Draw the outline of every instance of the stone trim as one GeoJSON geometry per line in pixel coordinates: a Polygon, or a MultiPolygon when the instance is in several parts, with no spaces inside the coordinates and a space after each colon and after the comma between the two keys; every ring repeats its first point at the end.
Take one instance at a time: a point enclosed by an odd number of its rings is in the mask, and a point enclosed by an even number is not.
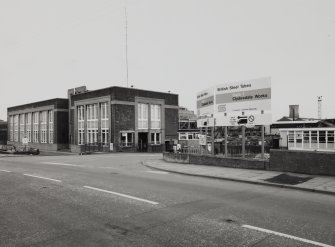
{"type": "Polygon", "coordinates": [[[21,114],[29,113],[33,112],[48,111],[48,110],[61,111],[66,110],[64,111],[68,112],[68,110],[62,109],[55,109],[54,105],[50,105],[46,106],[33,108],[28,108],[23,110],[13,111],[8,111],[8,116],[16,115],[21,114]]]}

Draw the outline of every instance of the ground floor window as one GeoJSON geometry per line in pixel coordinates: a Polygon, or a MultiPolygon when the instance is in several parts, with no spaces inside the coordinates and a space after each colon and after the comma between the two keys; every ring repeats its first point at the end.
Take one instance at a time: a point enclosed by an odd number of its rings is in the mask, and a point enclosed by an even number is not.
{"type": "Polygon", "coordinates": [[[35,130],[33,132],[33,141],[34,143],[38,143],[39,141],[39,131],[35,130]]]}
{"type": "Polygon", "coordinates": [[[152,144],[156,145],[161,143],[160,138],[160,133],[151,133],[151,144],[152,144]]]}
{"type": "Polygon", "coordinates": [[[121,135],[120,140],[120,145],[124,147],[131,146],[133,145],[134,141],[134,132],[121,132],[120,135],[121,135]]]}
{"type": "Polygon", "coordinates": [[[108,141],[109,129],[102,129],[101,132],[101,139],[102,145],[107,146],[108,146],[108,141]]]}
{"type": "Polygon", "coordinates": [[[31,140],[31,130],[27,130],[27,135],[28,141],[30,144],[31,140]]]}
{"type": "Polygon", "coordinates": [[[84,143],[84,129],[79,129],[78,132],[78,143],[79,145],[83,145],[84,143]]]}
{"type": "Polygon", "coordinates": [[[87,143],[90,144],[97,143],[98,129],[89,129],[87,132],[87,143]]]}

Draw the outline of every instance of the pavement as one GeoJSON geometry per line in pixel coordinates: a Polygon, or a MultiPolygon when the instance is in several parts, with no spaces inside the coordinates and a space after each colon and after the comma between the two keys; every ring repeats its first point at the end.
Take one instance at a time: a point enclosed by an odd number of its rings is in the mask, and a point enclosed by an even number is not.
{"type": "Polygon", "coordinates": [[[273,183],[266,181],[282,174],[283,172],[270,171],[262,170],[244,169],[221,167],[201,165],[186,164],[166,162],[162,159],[157,159],[143,162],[144,165],[153,169],[187,175],[197,176],[211,178],[256,184],[285,188],[308,191],[328,194],[335,195],[335,176],[322,176],[293,173],[285,173],[286,174],[303,178],[308,177],[312,177],[308,181],[300,183],[296,185],[291,185],[283,183],[273,183]]]}
{"type": "Polygon", "coordinates": [[[117,153],[101,155],[29,156],[19,157],[0,157],[0,246],[39,246],[43,247],[54,246],[106,246],[145,247],[162,246],[175,247],[183,246],[200,247],[204,246],[247,247],[289,247],[314,246],[335,247],[335,201],[333,195],[294,190],[290,189],[194,176],[188,176],[165,171],[160,171],[142,165],[142,161],[146,164],[162,160],[162,154],[117,153]]]}

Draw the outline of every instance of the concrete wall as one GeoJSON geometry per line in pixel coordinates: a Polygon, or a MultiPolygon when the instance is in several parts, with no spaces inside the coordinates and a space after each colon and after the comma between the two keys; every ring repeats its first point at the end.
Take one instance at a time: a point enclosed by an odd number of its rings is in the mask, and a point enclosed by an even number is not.
{"type": "Polygon", "coordinates": [[[330,175],[335,176],[335,153],[326,152],[304,151],[280,150],[270,150],[270,161],[268,169],[271,170],[278,171],[293,172],[310,174],[317,175],[330,175]]]}
{"type": "Polygon", "coordinates": [[[202,165],[217,166],[236,168],[255,169],[261,170],[265,170],[268,165],[268,161],[253,159],[232,158],[214,157],[206,155],[182,154],[168,153],[164,153],[163,158],[165,161],[172,162],[192,164],[202,165]]]}

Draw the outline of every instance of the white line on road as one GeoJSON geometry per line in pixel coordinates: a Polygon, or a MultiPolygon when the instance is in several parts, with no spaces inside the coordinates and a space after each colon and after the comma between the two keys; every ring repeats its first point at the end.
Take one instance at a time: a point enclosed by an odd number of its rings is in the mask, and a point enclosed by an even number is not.
{"type": "Polygon", "coordinates": [[[249,225],[242,225],[242,227],[250,229],[267,233],[272,234],[283,237],[291,239],[302,242],[318,246],[325,247],[334,247],[334,246],[326,244],[325,244],[318,242],[306,239],[297,237],[290,235],[274,231],[266,229],[253,226],[249,225]]]}
{"type": "Polygon", "coordinates": [[[53,165],[68,166],[77,167],[81,167],[81,165],[72,164],[62,163],[48,162],[41,162],[42,164],[53,165]]]}
{"type": "Polygon", "coordinates": [[[11,173],[11,171],[7,170],[0,170],[0,172],[4,172],[11,173]]]}
{"type": "Polygon", "coordinates": [[[98,191],[107,193],[116,195],[127,198],[140,201],[148,203],[155,205],[159,204],[160,203],[156,202],[140,198],[124,194],[111,191],[106,190],[93,187],[89,186],[82,186],[85,188],[98,191]]]}
{"type": "Polygon", "coordinates": [[[144,171],[148,173],[159,174],[169,174],[169,172],[161,171],[144,171]]]}
{"type": "Polygon", "coordinates": [[[23,174],[23,175],[31,177],[38,178],[42,179],[49,180],[57,182],[63,182],[60,180],[49,178],[39,176],[28,174],[23,174]]]}

